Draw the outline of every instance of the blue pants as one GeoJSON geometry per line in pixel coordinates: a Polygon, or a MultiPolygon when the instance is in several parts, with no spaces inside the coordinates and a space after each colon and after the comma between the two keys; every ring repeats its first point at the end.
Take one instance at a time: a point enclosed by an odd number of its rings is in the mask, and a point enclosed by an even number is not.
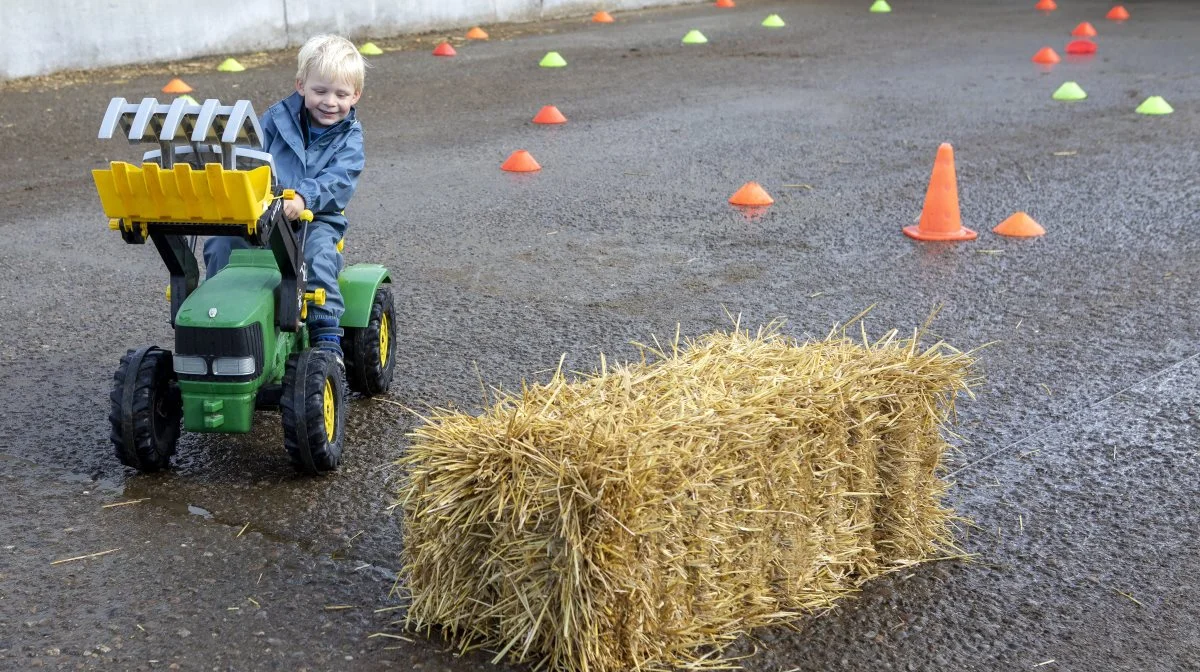
{"type": "MultiPolygon", "coordinates": [[[[308,228],[304,251],[308,280],[308,292],[322,287],[327,295],[324,306],[310,304],[307,321],[310,325],[325,324],[336,327],[345,309],[338,283],[338,276],[343,266],[343,257],[337,250],[337,244],[342,236],[330,225],[319,222],[310,222],[308,228]]],[[[233,249],[247,249],[251,246],[242,238],[227,236],[217,236],[206,239],[203,249],[203,254],[206,267],[206,278],[211,278],[227,264],[233,249]]]]}

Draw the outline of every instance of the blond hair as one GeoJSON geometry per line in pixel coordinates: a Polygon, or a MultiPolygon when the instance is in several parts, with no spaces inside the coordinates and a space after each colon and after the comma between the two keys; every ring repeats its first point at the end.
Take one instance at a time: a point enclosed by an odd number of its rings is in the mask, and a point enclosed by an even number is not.
{"type": "Polygon", "coordinates": [[[306,82],[310,74],[328,78],[335,81],[352,85],[356,93],[363,91],[366,64],[363,58],[352,43],[346,38],[335,35],[318,35],[308,40],[300,49],[297,60],[298,64],[296,79],[301,82],[306,82]]]}

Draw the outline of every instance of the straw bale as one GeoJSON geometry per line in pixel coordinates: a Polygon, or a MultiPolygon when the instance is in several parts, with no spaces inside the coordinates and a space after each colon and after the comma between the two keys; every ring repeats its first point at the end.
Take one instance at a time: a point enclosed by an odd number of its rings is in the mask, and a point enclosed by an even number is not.
{"type": "Polygon", "coordinates": [[[753,333],[736,329],[657,349],[644,346],[642,360],[570,379],[559,371],[545,384],[525,384],[519,393],[498,393],[494,404],[478,417],[437,408],[412,435],[412,446],[402,460],[399,498],[405,537],[401,578],[411,597],[407,624],[430,634],[436,627],[463,651],[478,648],[543,669],[596,672],[719,666],[723,647],[751,628],[787,621],[822,608],[879,574],[940,556],[953,549],[952,512],[941,503],[947,485],[938,476],[956,395],[969,392],[972,357],[941,343],[921,350],[918,335],[856,341],[837,331],[825,339],[799,344],[774,324],[753,333]]]}

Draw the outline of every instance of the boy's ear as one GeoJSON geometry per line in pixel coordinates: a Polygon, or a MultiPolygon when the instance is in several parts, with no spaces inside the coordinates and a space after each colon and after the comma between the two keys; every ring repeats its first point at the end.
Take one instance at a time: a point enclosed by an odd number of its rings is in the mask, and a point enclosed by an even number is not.
{"type": "Polygon", "coordinates": [[[355,106],[361,97],[362,93],[361,90],[355,92],[350,104],[355,106]]]}
{"type": "Polygon", "coordinates": [[[304,94],[304,81],[300,79],[296,79],[295,84],[296,91],[302,95],[304,94]]]}

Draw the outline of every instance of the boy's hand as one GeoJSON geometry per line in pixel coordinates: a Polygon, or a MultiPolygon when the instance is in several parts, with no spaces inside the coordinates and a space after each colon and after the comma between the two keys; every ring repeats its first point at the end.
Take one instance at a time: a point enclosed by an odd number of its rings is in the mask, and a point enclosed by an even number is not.
{"type": "Polygon", "coordinates": [[[298,219],[300,215],[306,208],[306,204],[303,197],[298,194],[292,198],[285,200],[283,206],[285,218],[290,221],[294,221],[298,219]]]}

